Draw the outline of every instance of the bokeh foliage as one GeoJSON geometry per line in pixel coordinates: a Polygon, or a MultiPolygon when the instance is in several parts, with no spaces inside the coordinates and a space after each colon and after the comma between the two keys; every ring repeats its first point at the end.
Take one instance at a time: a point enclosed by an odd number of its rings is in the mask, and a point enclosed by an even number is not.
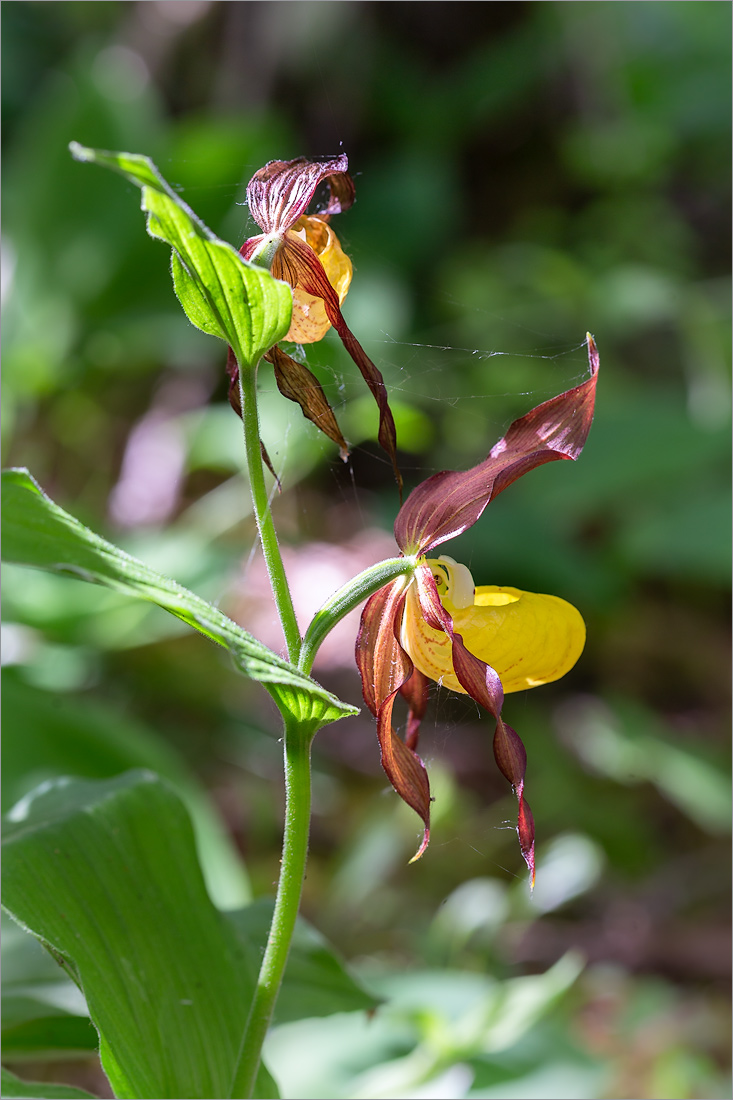
{"type": "MultiPolygon", "coordinates": [[[[717,3],[218,3],[157,3],[3,3],[4,272],[4,464],[26,465],[57,502],[137,556],[221,605],[250,630],[254,530],[248,510],[239,423],[227,404],[222,345],[191,328],[173,296],[164,250],[147,239],[133,187],[70,160],[68,142],[148,154],[208,226],[237,245],[252,230],[242,203],[247,178],[268,159],[347,150],[357,183],[357,205],[334,224],[357,269],[344,314],[392,389],[406,481],[479,460],[514,416],[583,377],[585,330],[594,332],[603,360],[596,421],[580,463],[540,469],[513,487],[450,552],[470,565],[478,582],[508,584],[570,598],[588,621],[588,648],[564,682],[511,700],[509,717],[529,748],[528,792],[540,838],[537,895],[528,901],[511,828],[512,801],[491,764],[486,725],[463,701],[436,694],[423,744],[436,788],[434,840],[423,862],[407,870],[416,825],[384,792],[372,726],[364,715],[322,732],[316,742],[316,804],[305,912],[392,1000],[386,1024],[367,1032],[359,1016],[331,1020],[289,1024],[274,1035],[272,1064],[286,1039],[314,1061],[294,1095],[400,1094],[402,1065],[377,1080],[363,1075],[417,1049],[454,1096],[725,1096],[727,1052],[729,431],[729,6],[717,3]],[[528,999],[552,1005],[535,1030],[508,1032],[470,1024],[500,996],[489,980],[544,974],[571,947],[589,962],[563,999],[549,981],[528,999]],[[333,1046],[354,1055],[328,1061],[333,1046]]],[[[148,766],[206,784],[244,855],[255,895],[270,891],[280,842],[280,763],[272,710],[214,651],[153,609],[70,580],[6,570],[6,806],[53,773],[105,778],[128,766],[148,766]]],[[[273,504],[295,560],[315,568],[339,550],[354,557],[390,527],[397,507],[390,474],[375,444],[376,415],[337,339],[307,351],[355,449],[348,467],[264,378],[265,440],[287,490],[273,504]]],[[[315,672],[340,697],[358,702],[357,676],[338,661],[315,672]]]]}

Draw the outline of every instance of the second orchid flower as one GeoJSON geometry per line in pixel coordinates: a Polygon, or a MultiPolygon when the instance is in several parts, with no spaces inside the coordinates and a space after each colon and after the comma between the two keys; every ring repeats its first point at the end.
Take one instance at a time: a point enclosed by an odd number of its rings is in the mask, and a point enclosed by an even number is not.
{"type": "MultiPolygon", "coordinates": [[[[351,282],[352,266],[330,224],[331,217],[353,205],[355,192],[346,154],[333,158],[315,162],[305,158],[269,162],[252,177],[247,187],[247,200],[252,216],[263,232],[248,239],[240,250],[245,259],[267,265],[274,276],[288,283],[293,288],[293,313],[286,339],[301,344],[318,342],[332,325],[361,373],[379,408],[378,441],[390,460],[401,492],[402,481],[397,462],[396,430],[382,374],[368,356],[348,326],[340,309],[351,282]],[[325,208],[316,214],[305,213],[321,184],[329,189],[325,208]]],[[[305,416],[337,444],[344,460],[349,449],[318,380],[306,366],[275,345],[266,357],[272,363],[280,393],[299,404],[305,416]]],[[[236,362],[231,354],[226,368],[234,384],[230,389],[230,399],[237,407],[236,362]]]]}
{"type": "Polygon", "coordinates": [[[475,588],[469,571],[449,557],[433,557],[430,551],[471,527],[497,495],[530,470],[549,461],[577,458],[586,442],[593,415],[599,357],[592,336],[587,337],[591,376],[584,383],[542,404],[512,423],[485,460],[468,471],[446,471],[433,475],[412,492],[396,517],[395,536],[401,552],[416,563],[411,571],[397,577],[369,598],[363,610],[356,652],[365,701],[376,718],[382,765],[395,790],[422,818],[425,836],[414,859],[424,852],[429,839],[431,795],[426,769],[416,750],[420,723],[426,708],[428,679],[470,696],[496,719],[493,747],[497,765],[514,789],[518,802],[517,830],[522,853],[534,882],[534,821],[524,795],[526,754],[523,742],[501,716],[504,694],[557,680],[573,667],[583,648],[586,631],[581,616],[571,605],[554,596],[525,593],[514,588],[491,586],[475,588]],[[396,733],[391,720],[397,694],[405,696],[410,708],[404,740],[396,733]]]}

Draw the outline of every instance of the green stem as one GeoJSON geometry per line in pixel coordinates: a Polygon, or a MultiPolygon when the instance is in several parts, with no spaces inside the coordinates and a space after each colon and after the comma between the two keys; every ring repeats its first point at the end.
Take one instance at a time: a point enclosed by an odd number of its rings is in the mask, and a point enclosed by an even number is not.
{"type": "Polygon", "coordinates": [[[300,654],[301,637],[283,564],[269,503],[263,468],[256,386],[256,369],[240,365],[239,374],[240,397],[250,486],[256,520],[266,566],[285,638],[289,660],[296,663],[300,654]]]}
{"type": "Polygon", "coordinates": [[[286,719],[284,744],[286,800],[285,823],[280,875],[274,913],[252,1007],[242,1040],[230,1096],[234,1098],[250,1098],[253,1093],[261,1056],[261,1049],[269,1027],[285,968],[299,908],[307,860],[311,805],[310,753],[313,731],[310,725],[302,725],[286,719]]]}

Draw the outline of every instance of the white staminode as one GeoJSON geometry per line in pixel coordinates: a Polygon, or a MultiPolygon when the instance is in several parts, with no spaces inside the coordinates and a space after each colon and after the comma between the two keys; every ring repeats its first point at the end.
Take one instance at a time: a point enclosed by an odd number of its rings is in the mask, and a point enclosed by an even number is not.
{"type": "Polygon", "coordinates": [[[475,588],[474,581],[471,573],[467,567],[444,554],[436,560],[447,565],[448,585],[445,598],[456,608],[465,608],[473,605],[475,588]]]}

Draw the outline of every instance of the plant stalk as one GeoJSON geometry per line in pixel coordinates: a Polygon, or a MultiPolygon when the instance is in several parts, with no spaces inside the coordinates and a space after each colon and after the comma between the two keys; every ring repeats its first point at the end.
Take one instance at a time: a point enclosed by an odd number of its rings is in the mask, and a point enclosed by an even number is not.
{"type": "Polygon", "coordinates": [[[311,808],[311,779],[310,754],[313,732],[310,724],[302,725],[286,718],[284,744],[286,801],[285,822],[280,875],[274,913],[251,1010],[243,1036],[230,1094],[230,1098],[249,1098],[253,1095],[263,1045],[271,1020],[285,969],[299,909],[307,859],[311,808]]]}
{"type": "Polygon", "coordinates": [[[360,573],[330,597],[315,614],[304,635],[300,654],[299,669],[309,675],[319,647],[336,624],[347,614],[380,589],[401,576],[409,577],[414,572],[417,562],[416,557],[403,557],[387,559],[372,566],[360,573]]]}
{"type": "Polygon", "coordinates": [[[239,386],[245,445],[251,493],[260,540],[275,602],[285,638],[289,660],[296,664],[300,655],[301,637],[283,564],[269,502],[263,467],[256,386],[256,369],[239,365],[239,386]]]}

